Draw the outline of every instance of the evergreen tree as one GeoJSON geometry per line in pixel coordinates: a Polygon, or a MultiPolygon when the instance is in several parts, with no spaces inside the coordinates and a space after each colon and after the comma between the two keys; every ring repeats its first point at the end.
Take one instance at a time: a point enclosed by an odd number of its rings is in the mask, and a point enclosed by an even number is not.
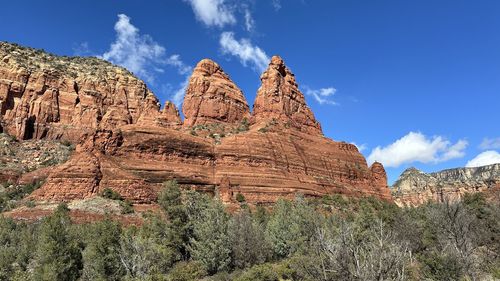
{"type": "Polygon", "coordinates": [[[168,181],[164,183],[164,187],[158,198],[158,202],[159,204],[165,212],[168,218],[169,235],[168,240],[169,245],[178,251],[181,257],[188,259],[187,245],[189,241],[188,233],[189,223],[187,212],[182,200],[182,195],[181,190],[176,181],[172,181],[168,181]]]}
{"type": "Polygon", "coordinates": [[[36,266],[34,274],[35,280],[77,280],[80,275],[80,271],[82,267],[82,256],[76,242],[69,233],[69,229],[71,222],[69,216],[69,210],[65,204],[60,204],[52,215],[44,219],[40,229],[40,234],[38,242],[38,246],[36,256],[36,266]]]}
{"type": "Polygon", "coordinates": [[[193,236],[190,245],[191,254],[193,259],[202,263],[209,274],[213,274],[219,271],[227,270],[231,262],[231,247],[228,232],[228,225],[229,217],[224,208],[221,202],[217,200],[212,200],[207,209],[203,209],[198,220],[193,221],[193,236]]]}
{"type": "Polygon", "coordinates": [[[300,234],[301,228],[294,216],[294,210],[291,202],[283,199],[279,199],[275,206],[266,228],[266,236],[271,246],[275,258],[279,259],[284,258],[295,252],[297,245],[297,243],[301,238],[300,234]]]}
{"type": "Polygon", "coordinates": [[[120,246],[121,227],[117,222],[113,222],[108,216],[104,221],[96,223],[88,227],[89,232],[87,238],[87,245],[83,253],[84,266],[82,280],[120,280],[124,273],[124,269],[120,260],[119,254],[120,246]]]}

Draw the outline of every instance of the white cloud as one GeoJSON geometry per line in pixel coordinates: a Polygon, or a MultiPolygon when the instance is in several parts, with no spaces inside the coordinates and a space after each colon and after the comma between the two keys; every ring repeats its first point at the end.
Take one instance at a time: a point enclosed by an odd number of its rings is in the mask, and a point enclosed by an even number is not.
{"type": "Polygon", "coordinates": [[[372,163],[377,160],[387,167],[397,167],[403,164],[415,162],[428,163],[436,163],[446,161],[451,159],[463,157],[465,154],[464,150],[468,144],[466,140],[460,140],[454,144],[440,136],[435,136],[431,138],[428,138],[420,132],[411,132],[392,143],[384,147],[377,146],[368,157],[368,162],[372,163]]]}
{"type": "MultiPolygon", "coordinates": [[[[154,84],[156,79],[165,72],[164,66],[170,66],[175,68],[179,74],[183,76],[184,78],[178,89],[172,93],[172,87],[165,84],[161,85],[157,85],[165,94],[170,95],[176,105],[182,104],[187,79],[193,68],[187,65],[183,62],[178,54],[167,55],[165,47],[156,42],[148,35],[141,34],[138,28],[131,24],[130,19],[127,15],[119,14],[117,23],[115,23],[116,39],[111,45],[108,51],[99,57],[114,63],[123,66],[149,83],[154,84]]],[[[88,49],[88,44],[80,46],[88,49]]]]}
{"type": "Polygon", "coordinates": [[[277,11],[281,9],[281,4],[280,0],[272,0],[272,3],[271,1],[273,8],[274,6],[275,11],[277,11]]]}
{"type": "Polygon", "coordinates": [[[440,162],[458,158],[461,158],[465,156],[465,152],[464,151],[468,145],[468,142],[465,140],[459,140],[458,142],[448,148],[441,156],[439,160],[440,162]]]}
{"type": "Polygon", "coordinates": [[[350,143],[354,145],[358,148],[359,153],[360,152],[361,152],[367,149],[367,145],[365,144],[358,145],[357,143],[353,142],[350,143]]]}
{"type": "Polygon", "coordinates": [[[252,45],[249,39],[240,39],[239,41],[234,38],[234,32],[223,32],[220,37],[219,42],[223,53],[230,54],[239,58],[241,63],[245,66],[249,65],[257,71],[263,71],[266,69],[270,59],[262,49],[257,46],[252,45]]]}
{"type": "Polygon", "coordinates": [[[485,151],[481,153],[474,158],[467,162],[466,167],[476,167],[488,165],[498,163],[500,163],[500,153],[497,153],[499,152],[492,150],[488,150],[490,151],[485,151]]]}
{"type": "Polygon", "coordinates": [[[500,149],[500,137],[496,137],[498,138],[489,139],[491,138],[484,138],[482,142],[479,147],[484,150],[491,149],[500,149]]]}
{"type": "Polygon", "coordinates": [[[165,65],[169,65],[175,67],[180,74],[184,74],[192,69],[182,62],[179,55],[173,55],[167,57],[165,47],[157,43],[148,35],[144,35],[140,34],[139,29],[130,23],[130,19],[127,15],[119,14],[118,20],[115,24],[114,28],[116,32],[116,40],[111,45],[109,50],[99,57],[122,66],[144,79],[150,83],[154,83],[155,77],[155,73],[163,73],[164,71],[161,67],[165,65]]]}
{"type": "Polygon", "coordinates": [[[192,67],[187,65],[180,59],[180,55],[176,54],[174,54],[167,58],[165,61],[166,64],[176,67],[179,73],[180,74],[184,75],[189,73],[192,72],[192,67]]]}
{"type": "Polygon", "coordinates": [[[116,41],[111,44],[109,51],[103,54],[102,58],[124,67],[150,82],[154,81],[154,77],[149,67],[155,65],[164,58],[166,52],[164,47],[155,42],[149,35],[140,35],[139,29],[130,23],[130,18],[124,14],[120,14],[114,28],[116,32],[116,41]]]}
{"type": "Polygon", "coordinates": [[[83,42],[79,44],[78,44],[73,47],[73,52],[75,56],[87,56],[92,55],[92,51],[90,50],[88,42],[83,42]]]}
{"type": "Polygon", "coordinates": [[[185,92],[187,87],[189,83],[189,76],[186,76],[185,80],[181,83],[180,84],[177,90],[173,93],[172,97],[172,101],[179,109],[184,99],[185,92]]]}
{"type": "Polygon", "coordinates": [[[234,10],[227,4],[225,0],[185,0],[190,4],[194,12],[197,19],[202,22],[207,26],[214,26],[223,27],[227,24],[232,24],[236,23],[236,19],[234,15],[234,10]]]}
{"type": "Polygon", "coordinates": [[[250,12],[250,10],[246,9],[245,9],[244,13],[245,23],[245,27],[247,31],[251,32],[253,30],[255,23],[255,22],[250,12]]]}
{"type": "Polygon", "coordinates": [[[304,86],[305,94],[311,96],[320,104],[325,104],[336,105],[337,103],[331,99],[335,94],[336,93],[336,89],[332,87],[316,89],[312,89],[306,86],[304,86]]]}

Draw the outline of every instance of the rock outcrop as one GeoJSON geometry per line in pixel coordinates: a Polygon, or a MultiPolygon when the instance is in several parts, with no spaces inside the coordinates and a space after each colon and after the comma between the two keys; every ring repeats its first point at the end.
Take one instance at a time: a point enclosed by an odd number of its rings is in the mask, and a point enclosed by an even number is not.
{"type": "Polygon", "coordinates": [[[469,193],[492,191],[500,188],[500,163],[481,167],[449,169],[433,173],[425,173],[415,168],[410,168],[404,171],[392,187],[392,191],[395,202],[401,206],[414,206],[423,204],[429,201],[438,202],[442,202],[446,200],[455,201],[460,199],[464,194],[469,193]]]}
{"type": "MultiPolygon", "coordinates": [[[[142,81],[123,68],[97,58],[59,57],[37,50],[3,42],[0,42],[0,132],[5,132],[15,136],[19,139],[63,139],[77,142],[82,134],[101,128],[114,128],[128,124],[133,124],[143,117],[150,120],[163,119],[170,112],[160,113],[158,100],[142,81]]],[[[167,116],[168,121],[176,116],[167,116]]]]}
{"type": "Polygon", "coordinates": [[[30,195],[31,200],[56,202],[90,198],[95,196],[105,188],[110,188],[136,203],[153,203],[164,181],[175,179],[184,187],[217,194],[226,202],[236,204],[236,195],[241,194],[249,204],[263,204],[275,202],[279,197],[294,197],[298,192],[311,197],[339,193],[351,196],[374,196],[392,201],[383,165],[375,163],[370,167],[354,145],[329,139],[322,135],[321,126],[315,119],[296,83],[294,76],[279,57],[273,57],[268,69],[261,76],[262,85],[258,91],[252,116],[243,94],[217,64],[204,58],[195,68],[187,88],[183,108],[185,119],[183,125],[174,104],[167,103],[161,112],[158,99],[149,91],[144,83],[122,68],[94,58],[60,58],[34,50],[1,43],[0,86],[1,129],[22,139],[68,139],[78,144],[74,153],[67,162],[55,168],[49,173],[44,185],[30,195]]]}
{"type": "Polygon", "coordinates": [[[44,186],[31,195],[33,199],[41,201],[52,201],[81,199],[94,196],[105,187],[118,191],[123,196],[138,203],[149,203],[156,200],[156,194],[165,180],[175,179],[184,187],[217,194],[228,202],[235,202],[237,193],[241,193],[250,204],[273,203],[280,197],[293,198],[298,192],[308,196],[319,196],[336,193],[352,196],[374,196],[391,201],[391,196],[385,180],[385,172],[380,164],[373,164],[370,170],[365,160],[354,145],[311,135],[293,130],[282,132],[262,132],[253,130],[223,138],[220,144],[207,143],[207,138],[192,136],[181,131],[151,126],[128,125],[122,127],[119,133],[108,131],[89,135],[79,146],[74,156],[65,164],[49,176],[44,186]]]}
{"type": "Polygon", "coordinates": [[[191,127],[193,126],[217,123],[230,124],[237,124],[244,118],[249,118],[250,114],[247,102],[242,92],[222,69],[218,64],[208,59],[203,59],[196,66],[189,80],[182,108],[185,119],[184,126],[191,127]]]}
{"type": "Polygon", "coordinates": [[[311,110],[306,104],[304,96],[298,87],[294,75],[286,66],[281,57],[277,56],[273,56],[267,69],[260,77],[262,83],[258,91],[253,107],[253,123],[260,124],[264,126],[272,122],[288,127],[292,127],[301,131],[318,135],[322,135],[321,126],[316,120],[311,110]]]}

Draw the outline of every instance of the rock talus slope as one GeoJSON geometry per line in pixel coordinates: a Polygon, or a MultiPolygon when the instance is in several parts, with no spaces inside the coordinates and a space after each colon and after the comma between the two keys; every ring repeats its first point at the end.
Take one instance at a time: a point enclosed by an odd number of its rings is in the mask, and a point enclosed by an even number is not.
{"type": "Polygon", "coordinates": [[[442,202],[446,200],[455,201],[463,197],[463,194],[481,192],[497,192],[500,188],[500,164],[494,164],[480,167],[450,169],[432,173],[425,173],[415,168],[410,168],[403,172],[392,188],[395,202],[401,206],[414,206],[423,204],[429,201],[438,202],[442,202]]]}
{"type": "Polygon", "coordinates": [[[96,196],[103,188],[110,188],[136,203],[152,203],[165,180],[175,179],[184,187],[217,194],[226,202],[235,203],[238,192],[251,204],[272,203],[282,196],[291,198],[299,193],[311,196],[339,193],[354,196],[374,196],[392,201],[383,165],[375,163],[370,167],[354,145],[329,139],[323,136],[320,125],[307,105],[293,75],[280,57],[274,56],[261,78],[262,84],[257,94],[252,115],[242,92],[216,62],[204,58],[196,67],[189,81],[183,106],[184,122],[173,104],[169,103],[161,110],[157,99],[147,88],[144,83],[123,69],[97,59],[61,58],[4,43],[1,46],[0,80],[4,86],[0,88],[1,125],[3,130],[20,138],[67,139],[77,144],[76,151],[67,162],[55,168],[48,176],[43,186],[29,196],[34,201],[69,201],[96,196]],[[26,53],[35,56],[35,62],[30,58],[23,61],[20,57],[26,53]],[[204,134],[197,134],[195,128],[209,130],[204,134]],[[221,131],[216,134],[209,132],[214,127],[221,131]],[[54,65],[59,65],[64,71],[58,71],[54,65]],[[91,74],[94,68],[98,75],[91,74]],[[227,132],[226,127],[235,127],[227,132]]]}

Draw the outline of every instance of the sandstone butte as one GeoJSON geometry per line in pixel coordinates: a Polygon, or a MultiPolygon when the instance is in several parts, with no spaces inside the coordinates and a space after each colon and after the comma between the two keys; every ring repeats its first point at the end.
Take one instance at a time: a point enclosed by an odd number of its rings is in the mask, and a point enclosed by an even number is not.
{"type": "Polygon", "coordinates": [[[136,203],[153,203],[164,180],[176,179],[183,187],[209,192],[218,195],[225,203],[236,203],[236,194],[241,193],[250,204],[263,204],[275,202],[279,197],[292,197],[299,193],[309,196],[318,196],[337,193],[349,196],[373,196],[392,201],[384,167],[376,162],[370,168],[354,144],[334,141],[324,136],[320,125],[307,105],[293,75],[280,57],[274,56],[262,77],[252,114],[242,92],[217,63],[206,58],[199,62],[190,78],[183,105],[184,123],[180,118],[177,108],[169,101],[162,110],[159,101],[143,82],[125,69],[96,58],[71,58],[54,56],[41,51],[0,42],[0,130],[22,139],[66,140],[77,144],[75,151],[67,162],[54,168],[48,174],[43,186],[30,195],[31,200],[51,202],[69,201],[94,197],[104,188],[110,188],[136,203]]]}

